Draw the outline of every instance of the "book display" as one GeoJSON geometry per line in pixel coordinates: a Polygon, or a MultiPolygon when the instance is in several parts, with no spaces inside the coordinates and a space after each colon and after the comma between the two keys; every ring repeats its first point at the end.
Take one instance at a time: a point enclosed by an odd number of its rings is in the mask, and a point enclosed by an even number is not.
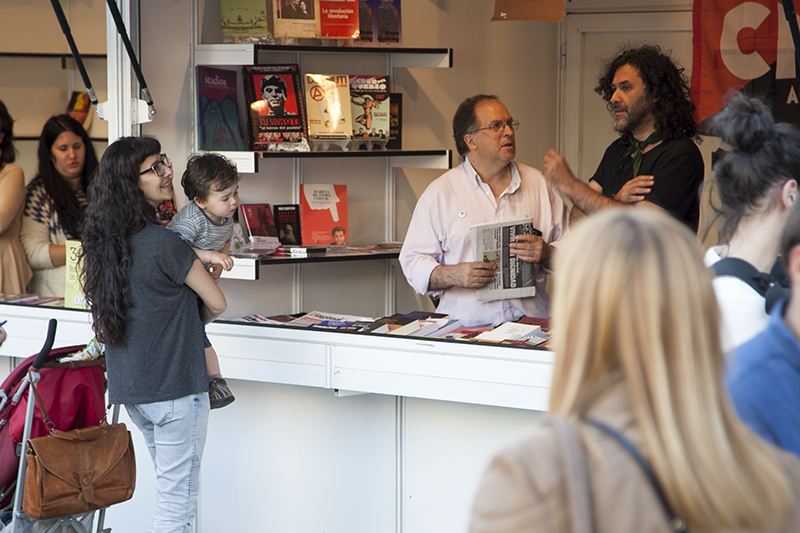
{"type": "Polygon", "coordinates": [[[321,35],[320,20],[320,0],[272,0],[274,35],[277,41],[286,43],[295,38],[317,38],[321,35]]]}
{"type": "Polygon", "coordinates": [[[304,74],[305,95],[308,114],[308,130],[313,149],[325,149],[336,144],[346,151],[349,143],[352,121],[349,90],[349,75],[304,74]]]}
{"type": "Polygon", "coordinates": [[[353,121],[353,129],[351,147],[356,148],[362,147],[370,150],[375,146],[385,149],[389,139],[390,119],[390,101],[388,76],[376,76],[350,75],[350,98],[353,121]]]}
{"type": "Polygon", "coordinates": [[[307,138],[305,105],[299,72],[299,66],[295,64],[281,65],[244,66],[243,73],[247,106],[251,149],[256,150],[272,150],[279,149],[286,144],[294,145],[306,143],[307,138]]]}
{"type": "Polygon", "coordinates": [[[320,25],[320,31],[321,37],[331,39],[346,39],[351,40],[358,37],[359,33],[358,4],[358,0],[320,0],[320,10],[321,14],[320,25]]]}
{"type": "Polygon", "coordinates": [[[402,149],[402,93],[390,93],[390,112],[389,135],[389,139],[386,145],[386,149],[398,150],[402,149]]]}
{"type": "Polygon", "coordinates": [[[264,0],[220,0],[221,22],[223,43],[237,44],[266,42],[268,38],[268,28],[267,7],[268,3],[264,0]]]}
{"type": "Polygon", "coordinates": [[[401,15],[400,0],[359,0],[359,24],[360,34],[357,43],[362,46],[401,46],[402,42],[401,35],[401,15]]]}
{"type": "Polygon", "coordinates": [[[301,241],[303,245],[330,245],[340,246],[348,244],[348,216],[347,185],[319,184],[302,184],[300,191],[300,213],[302,221],[301,241]]]}
{"type": "Polygon", "coordinates": [[[297,245],[301,243],[301,230],[300,211],[299,204],[288,204],[284,205],[277,205],[273,206],[275,222],[278,228],[278,235],[281,244],[286,246],[293,245],[297,245]]]}
{"type": "Polygon", "coordinates": [[[238,150],[245,150],[246,146],[242,136],[242,131],[238,108],[237,87],[237,72],[210,67],[198,67],[198,111],[199,145],[201,150],[231,151],[238,150]]]}

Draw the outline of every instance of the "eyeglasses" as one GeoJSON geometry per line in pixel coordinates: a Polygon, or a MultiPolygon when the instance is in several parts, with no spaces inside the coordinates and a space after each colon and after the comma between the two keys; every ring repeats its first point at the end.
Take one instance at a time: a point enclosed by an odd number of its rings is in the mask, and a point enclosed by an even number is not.
{"type": "Polygon", "coordinates": [[[513,130],[517,130],[520,124],[519,122],[512,119],[505,121],[496,121],[490,124],[489,126],[473,130],[472,133],[476,133],[482,130],[491,130],[495,133],[500,133],[507,126],[513,130]]]}
{"type": "Polygon", "coordinates": [[[159,177],[163,177],[166,173],[167,167],[171,168],[171,162],[168,156],[164,153],[160,154],[161,159],[157,161],[146,170],[141,172],[140,171],[140,176],[151,171],[155,173],[159,177]]]}

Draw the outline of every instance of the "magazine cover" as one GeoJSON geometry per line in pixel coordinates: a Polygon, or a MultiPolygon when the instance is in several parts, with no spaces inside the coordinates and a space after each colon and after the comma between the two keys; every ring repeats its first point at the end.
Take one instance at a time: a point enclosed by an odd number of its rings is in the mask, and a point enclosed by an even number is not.
{"type": "Polygon", "coordinates": [[[274,36],[278,39],[293,38],[318,38],[320,34],[320,0],[272,0],[274,36]]]}
{"type": "Polygon", "coordinates": [[[200,150],[233,151],[247,149],[242,134],[238,108],[236,72],[222,69],[200,66],[198,70],[198,124],[199,146],[200,150]]]}
{"type": "Polygon", "coordinates": [[[363,138],[384,139],[388,138],[390,127],[390,100],[388,76],[376,76],[350,75],[350,94],[351,110],[353,118],[353,138],[363,138]]]}
{"type": "Polygon", "coordinates": [[[532,234],[541,236],[541,232],[533,227],[531,218],[518,219],[472,225],[471,232],[474,261],[480,261],[494,263],[496,267],[494,280],[484,287],[476,291],[477,301],[491,301],[500,299],[530,297],[536,295],[535,282],[535,269],[533,264],[519,260],[516,255],[510,252],[509,243],[515,240],[516,235],[527,234],[532,234]]]}
{"type": "Polygon", "coordinates": [[[301,243],[301,232],[300,211],[299,204],[274,205],[274,219],[278,228],[279,239],[282,245],[297,245],[301,243]]]}
{"type": "Polygon", "coordinates": [[[348,75],[307,74],[304,76],[306,101],[308,109],[308,125],[311,138],[340,139],[347,139],[351,137],[352,124],[348,75]]]}
{"type": "Polygon", "coordinates": [[[401,10],[400,6],[401,0],[359,0],[359,38],[356,42],[362,46],[401,46],[402,42],[401,31],[401,10]]]}
{"type": "Polygon", "coordinates": [[[259,42],[268,36],[267,0],[220,0],[221,20],[223,43],[234,43],[259,42]]]}
{"type": "Polygon", "coordinates": [[[389,139],[385,148],[401,150],[402,148],[402,93],[390,93],[390,116],[389,139]]]}
{"type": "Polygon", "coordinates": [[[319,0],[321,16],[320,24],[321,28],[321,36],[325,38],[344,39],[350,39],[357,38],[359,34],[358,0],[319,0]]]}
{"type": "Polygon", "coordinates": [[[270,150],[277,143],[299,143],[307,140],[306,125],[306,114],[298,64],[285,65],[243,66],[243,76],[247,103],[251,150],[270,150]]]}
{"type": "Polygon", "coordinates": [[[317,184],[302,184],[300,192],[300,213],[302,222],[301,229],[301,241],[303,245],[346,245],[349,241],[348,230],[347,185],[317,184]]]}

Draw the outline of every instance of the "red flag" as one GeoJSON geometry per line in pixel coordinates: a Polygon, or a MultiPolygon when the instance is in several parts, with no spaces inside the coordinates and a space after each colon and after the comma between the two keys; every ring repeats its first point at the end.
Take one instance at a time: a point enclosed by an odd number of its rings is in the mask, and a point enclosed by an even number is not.
{"type": "Polygon", "coordinates": [[[780,0],[695,0],[693,10],[693,51],[692,94],[697,110],[697,118],[700,122],[718,112],[724,105],[731,93],[739,91],[766,99],[771,103],[777,119],[800,124],[800,101],[796,78],[794,47],[788,22],[780,0]]]}

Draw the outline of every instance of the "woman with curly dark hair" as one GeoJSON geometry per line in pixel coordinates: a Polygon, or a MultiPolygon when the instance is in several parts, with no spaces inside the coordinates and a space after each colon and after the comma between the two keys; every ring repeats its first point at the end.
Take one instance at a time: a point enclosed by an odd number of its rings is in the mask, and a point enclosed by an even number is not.
{"type": "Polygon", "coordinates": [[[184,532],[196,515],[200,464],[206,437],[210,409],[201,323],[198,319],[198,296],[203,302],[203,319],[208,323],[225,310],[226,302],[223,294],[189,245],[173,232],[159,225],[156,210],[159,203],[172,196],[172,168],[157,139],[144,137],[126,137],[113,142],[105,152],[89,191],[89,206],[82,234],[83,287],[92,312],[94,331],[99,341],[105,343],[109,402],[125,405],[131,419],[142,431],[156,470],[157,506],[149,531],[184,532]]]}
{"type": "Polygon", "coordinates": [[[699,188],[703,181],[705,169],[701,153],[695,143],[698,139],[696,123],[693,116],[694,106],[690,98],[689,81],[682,68],[675,64],[670,56],[657,46],[644,46],[625,49],[603,67],[595,89],[606,101],[614,121],[614,128],[621,136],[607,148],[595,173],[586,184],[576,179],[563,156],[554,150],[547,152],[543,169],[551,184],[572,200],[577,208],[574,213],[590,214],[605,208],[638,205],[663,209],[696,232],[699,220],[699,188]]]}
{"type": "Polygon", "coordinates": [[[66,115],[58,115],[50,118],[45,124],[39,139],[38,154],[39,173],[27,187],[20,240],[34,275],[27,289],[41,296],[63,296],[65,287],[66,239],[81,239],[80,226],[86,205],[86,191],[98,164],[96,155],[88,135],[82,125],[75,119],[66,115]]]}

